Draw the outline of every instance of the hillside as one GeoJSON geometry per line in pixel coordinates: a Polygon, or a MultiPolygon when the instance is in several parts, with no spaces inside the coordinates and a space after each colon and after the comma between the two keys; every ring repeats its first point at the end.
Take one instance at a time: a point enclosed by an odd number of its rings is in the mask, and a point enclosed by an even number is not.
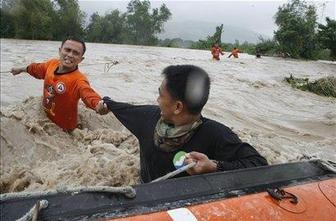
{"type": "MultiPolygon", "coordinates": [[[[221,24],[220,20],[218,23],[206,22],[184,21],[186,22],[167,22],[164,27],[165,31],[161,34],[159,36],[160,39],[173,38],[180,38],[186,40],[198,41],[200,39],[205,39],[208,35],[212,35],[215,31],[215,27],[221,24]]],[[[237,40],[242,43],[242,42],[247,41],[251,43],[256,43],[260,34],[250,30],[233,26],[226,25],[223,21],[224,27],[224,31],[222,37],[222,41],[228,43],[233,43],[237,40]]],[[[263,35],[263,37],[269,37],[264,35],[263,35]]]]}

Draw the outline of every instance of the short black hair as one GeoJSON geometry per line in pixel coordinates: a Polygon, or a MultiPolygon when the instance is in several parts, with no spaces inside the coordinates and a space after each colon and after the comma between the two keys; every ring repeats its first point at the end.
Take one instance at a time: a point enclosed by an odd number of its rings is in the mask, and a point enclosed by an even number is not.
{"type": "Polygon", "coordinates": [[[79,38],[70,36],[67,37],[62,41],[61,48],[67,40],[75,41],[81,43],[83,48],[83,54],[81,55],[84,55],[86,51],[86,46],[84,41],[79,38]]]}
{"type": "Polygon", "coordinates": [[[170,95],[174,98],[183,102],[186,106],[188,110],[192,114],[199,114],[202,110],[208,99],[210,88],[210,79],[206,71],[199,67],[192,65],[172,65],[165,68],[162,73],[164,75],[166,82],[166,87],[170,95]]]}

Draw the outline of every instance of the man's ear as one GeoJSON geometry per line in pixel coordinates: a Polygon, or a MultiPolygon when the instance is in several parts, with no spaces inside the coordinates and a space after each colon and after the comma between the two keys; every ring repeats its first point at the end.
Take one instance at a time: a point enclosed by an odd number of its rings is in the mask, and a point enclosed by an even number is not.
{"type": "Polygon", "coordinates": [[[176,113],[176,115],[181,113],[183,110],[184,106],[182,102],[181,101],[177,101],[176,103],[176,107],[174,113],[175,115],[176,113]]]}
{"type": "Polygon", "coordinates": [[[79,62],[82,62],[83,61],[85,57],[81,57],[81,61],[79,62]]]}

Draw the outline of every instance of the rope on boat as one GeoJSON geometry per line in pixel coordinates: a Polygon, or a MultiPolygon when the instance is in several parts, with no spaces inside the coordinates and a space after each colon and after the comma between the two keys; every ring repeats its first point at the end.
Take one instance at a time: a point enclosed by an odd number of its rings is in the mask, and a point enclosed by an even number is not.
{"type": "Polygon", "coordinates": [[[136,196],[136,192],[134,188],[130,186],[119,187],[101,186],[90,186],[86,187],[80,187],[71,189],[65,188],[67,187],[59,188],[56,190],[47,191],[31,192],[23,192],[11,193],[1,194],[0,196],[0,200],[3,201],[13,199],[15,199],[46,196],[54,195],[58,193],[69,193],[74,195],[75,194],[86,192],[96,192],[115,193],[119,193],[123,194],[128,198],[133,198],[136,196]]]}
{"type": "Polygon", "coordinates": [[[317,161],[321,166],[322,168],[332,172],[336,173],[336,164],[335,162],[319,159],[317,161]]]}
{"type": "Polygon", "coordinates": [[[47,208],[48,206],[48,201],[46,200],[39,200],[41,201],[37,201],[37,203],[22,217],[16,220],[17,221],[31,221],[29,220],[35,221],[37,220],[39,212],[43,209],[47,208]]]}

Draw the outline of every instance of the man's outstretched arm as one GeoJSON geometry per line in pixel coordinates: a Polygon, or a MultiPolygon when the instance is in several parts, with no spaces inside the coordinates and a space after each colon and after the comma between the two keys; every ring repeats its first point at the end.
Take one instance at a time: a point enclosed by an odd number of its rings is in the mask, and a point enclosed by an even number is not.
{"type": "Polygon", "coordinates": [[[38,79],[44,79],[45,76],[47,71],[48,66],[54,62],[58,61],[54,59],[49,60],[49,61],[41,63],[32,63],[29,65],[25,67],[14,67],[10,70],[13,75],[17,75],[23,73],[21,72],[26,72],[30,74],[32,76],[38,79]]]}
{"type": "Polygon", "coordinates": [[[145,138],[153,135],[150,128],[154,127],[156,122],[160,115],[160,112],[158,106],[152,105],[134,105],[126,103],[120,102],[115,101],[108,97],[104,97],[103,100],[105,104],[106,104],[108,108],[126,128],[130,130],[136,137],[141,138],[145,138]],[[150,132],[152,134],[147,134],[150,132]]]}
{"type": "Polygon", "coordinates": [[[106,104],[105,105],[103,101],[101,98],[91,86],[87,80],[79,80],[77,84],[79,95],[82,100],[86,106],[96,111],[98,114],[103,115],[107,114],[109,111],[106,104]]]}

